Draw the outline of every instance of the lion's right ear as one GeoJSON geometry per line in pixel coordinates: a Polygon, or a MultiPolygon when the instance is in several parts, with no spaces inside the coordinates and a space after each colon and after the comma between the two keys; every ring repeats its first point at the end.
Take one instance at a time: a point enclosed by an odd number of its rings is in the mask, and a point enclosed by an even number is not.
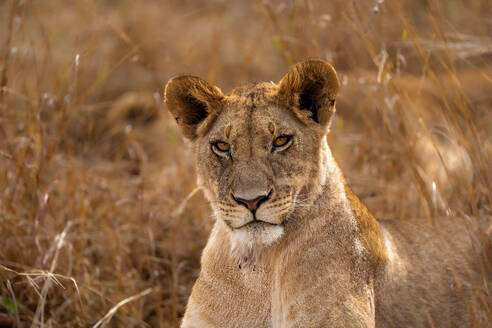
{"type": "Polygon", "coordinates": [[[170,112],[174,117],[184,136],[193,141],[199,135],[204,133],[202,126],[209,126],[216,118],[220,113],[222,109],[222,104],[225,97],[219,88],[211,85],[203,79],[193,76],[179,76],[172,79],[167,83],[164,93],[165,102],[170,112]]]}
{"type": "MultiPolygon", "coordinates": [[[[338,93],[339,83],[337,75],[333,67],[328,63],[322,60],[312,59],[297,64],[291,67],[288,73],[283,77],[279,83],[279,95],[283,102],[290,106],[297,114],[301,113],[307,114],[311,120],[326,127],[330,125],[331,120],[335,111],[335,100],[338,93]]],[[[300,117],[306,116],[301,114],[300,117]]]]}

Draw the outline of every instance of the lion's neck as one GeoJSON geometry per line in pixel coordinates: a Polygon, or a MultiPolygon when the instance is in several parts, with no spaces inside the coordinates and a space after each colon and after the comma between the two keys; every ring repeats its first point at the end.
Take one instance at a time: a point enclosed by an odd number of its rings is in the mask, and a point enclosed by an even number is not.
{"type": "Polygon", "coordinates": [[[339,167],[333,156],[325,138],[322,144],[319,162],[320,167],[319,174],[320,188],[318,201],[320,201],[329,206],[332,203],[347,203],[347,199],[344,188],[345,180],[339,167]]]}
{"type": "Polygon", "coordinates": [[[345,192],[345,180],[341,171],[333,156],[325,138],[321,144],[320,151],[318,158],[318,170],[312,172],[309,180],[313,182],[306,185],[304,189],[300,192],[301,204],[293,214],[291,222],[298,222],[304,224],[314,218],[329,219],[335,214],[344,217],[351,216],[350,203],[345,192]]]}
{"type": "Polygon", "coordinates": [[[319,185],[312,185],[307,193],[311,195],[310,203],[296,211],[286,226],[284,240],[287,245],[296,239],[302,239],[306,242],[311,241],[332,239],[333,243],[346,249],[339,250],[354,256],[367,258],[372,271],[379,271],[388,260],[380,226],[365,206],[353,192],[347,184],[344,177],[325,140],[321,147],[322,151],[319,157],[319,168],[318,175],[313,177],[313,181],[320,181],[319,185]]]}

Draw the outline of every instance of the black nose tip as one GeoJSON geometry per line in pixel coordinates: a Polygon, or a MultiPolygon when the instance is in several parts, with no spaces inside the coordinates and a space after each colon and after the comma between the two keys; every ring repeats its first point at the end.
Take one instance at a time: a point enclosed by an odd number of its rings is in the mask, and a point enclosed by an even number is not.
{"type": "Polygon", "coordinates": [[[268,194],[259,196],[253,199],[249,199],[238,198],[233,195],[234,200],[239,204],[244,206],[250,210],[251,212],[255,213],[256,211],[262,203],[266,201],[270,196],[271,192],[268,194]]]}

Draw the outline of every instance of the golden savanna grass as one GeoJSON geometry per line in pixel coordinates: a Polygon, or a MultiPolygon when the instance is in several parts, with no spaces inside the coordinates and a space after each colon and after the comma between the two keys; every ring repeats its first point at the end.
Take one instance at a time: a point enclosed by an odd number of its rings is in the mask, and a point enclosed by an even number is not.
{"type": "MultiPolygon", "coordinates": [[[[311,56],[326,59],[337,69],[342,86],[329,141],[349,183],[376,217],[391,219],[453,215],[487,216],[491,214],[492,98],[492,2],[487,0],[323,1],[160,1],[156,0],[118,1],[9,0],[0,2],[0,327],[177,327],[192,285],[199,271],[199,257],[213,222],[208,204],[196,188],[192,153],[165,109],[161,98],[166,80],[180,72],[202,76],[226,91],[246,81],[279,80],[289,65],[311,56]]],[[[483,304],[492,318],[491,304],[483,304]]],[[[484,266],[484,275],[492,269],[484,266]]]]}

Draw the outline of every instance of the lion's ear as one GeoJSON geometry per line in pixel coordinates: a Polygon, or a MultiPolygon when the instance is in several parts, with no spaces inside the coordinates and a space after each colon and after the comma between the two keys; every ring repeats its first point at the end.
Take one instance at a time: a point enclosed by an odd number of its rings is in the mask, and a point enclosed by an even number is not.
{"type": "MultiPolygon", "coordinates": [[[[335,112],[335,101],[339,87],[339,83],[337,75],[333,67],[325,61],[319,60],[308,60],[292,66],[289,71],[279,82],[279,96],[281,100],[296,111],[300,111],[300,113],[308,113],[309,118],[322,125],[329,126],[332,117],[335,112]]],[[[306,117],[306,115],[300,115],[300,117],[306,117]]]]}
{"type": "Polygon", "coordinates": [[[192,140],[196,138],[204,130],[199,127],[210,124],[204,124],[206,121],[211,122],[219,115],[222,107],[222,102],[225,97],[219,88],[211,85],[199,77],[189,76],[179,76],[170,80],[165,87],[164,95],[165,101],[170,112],[176,120],[184,136],[192,140]]]}

